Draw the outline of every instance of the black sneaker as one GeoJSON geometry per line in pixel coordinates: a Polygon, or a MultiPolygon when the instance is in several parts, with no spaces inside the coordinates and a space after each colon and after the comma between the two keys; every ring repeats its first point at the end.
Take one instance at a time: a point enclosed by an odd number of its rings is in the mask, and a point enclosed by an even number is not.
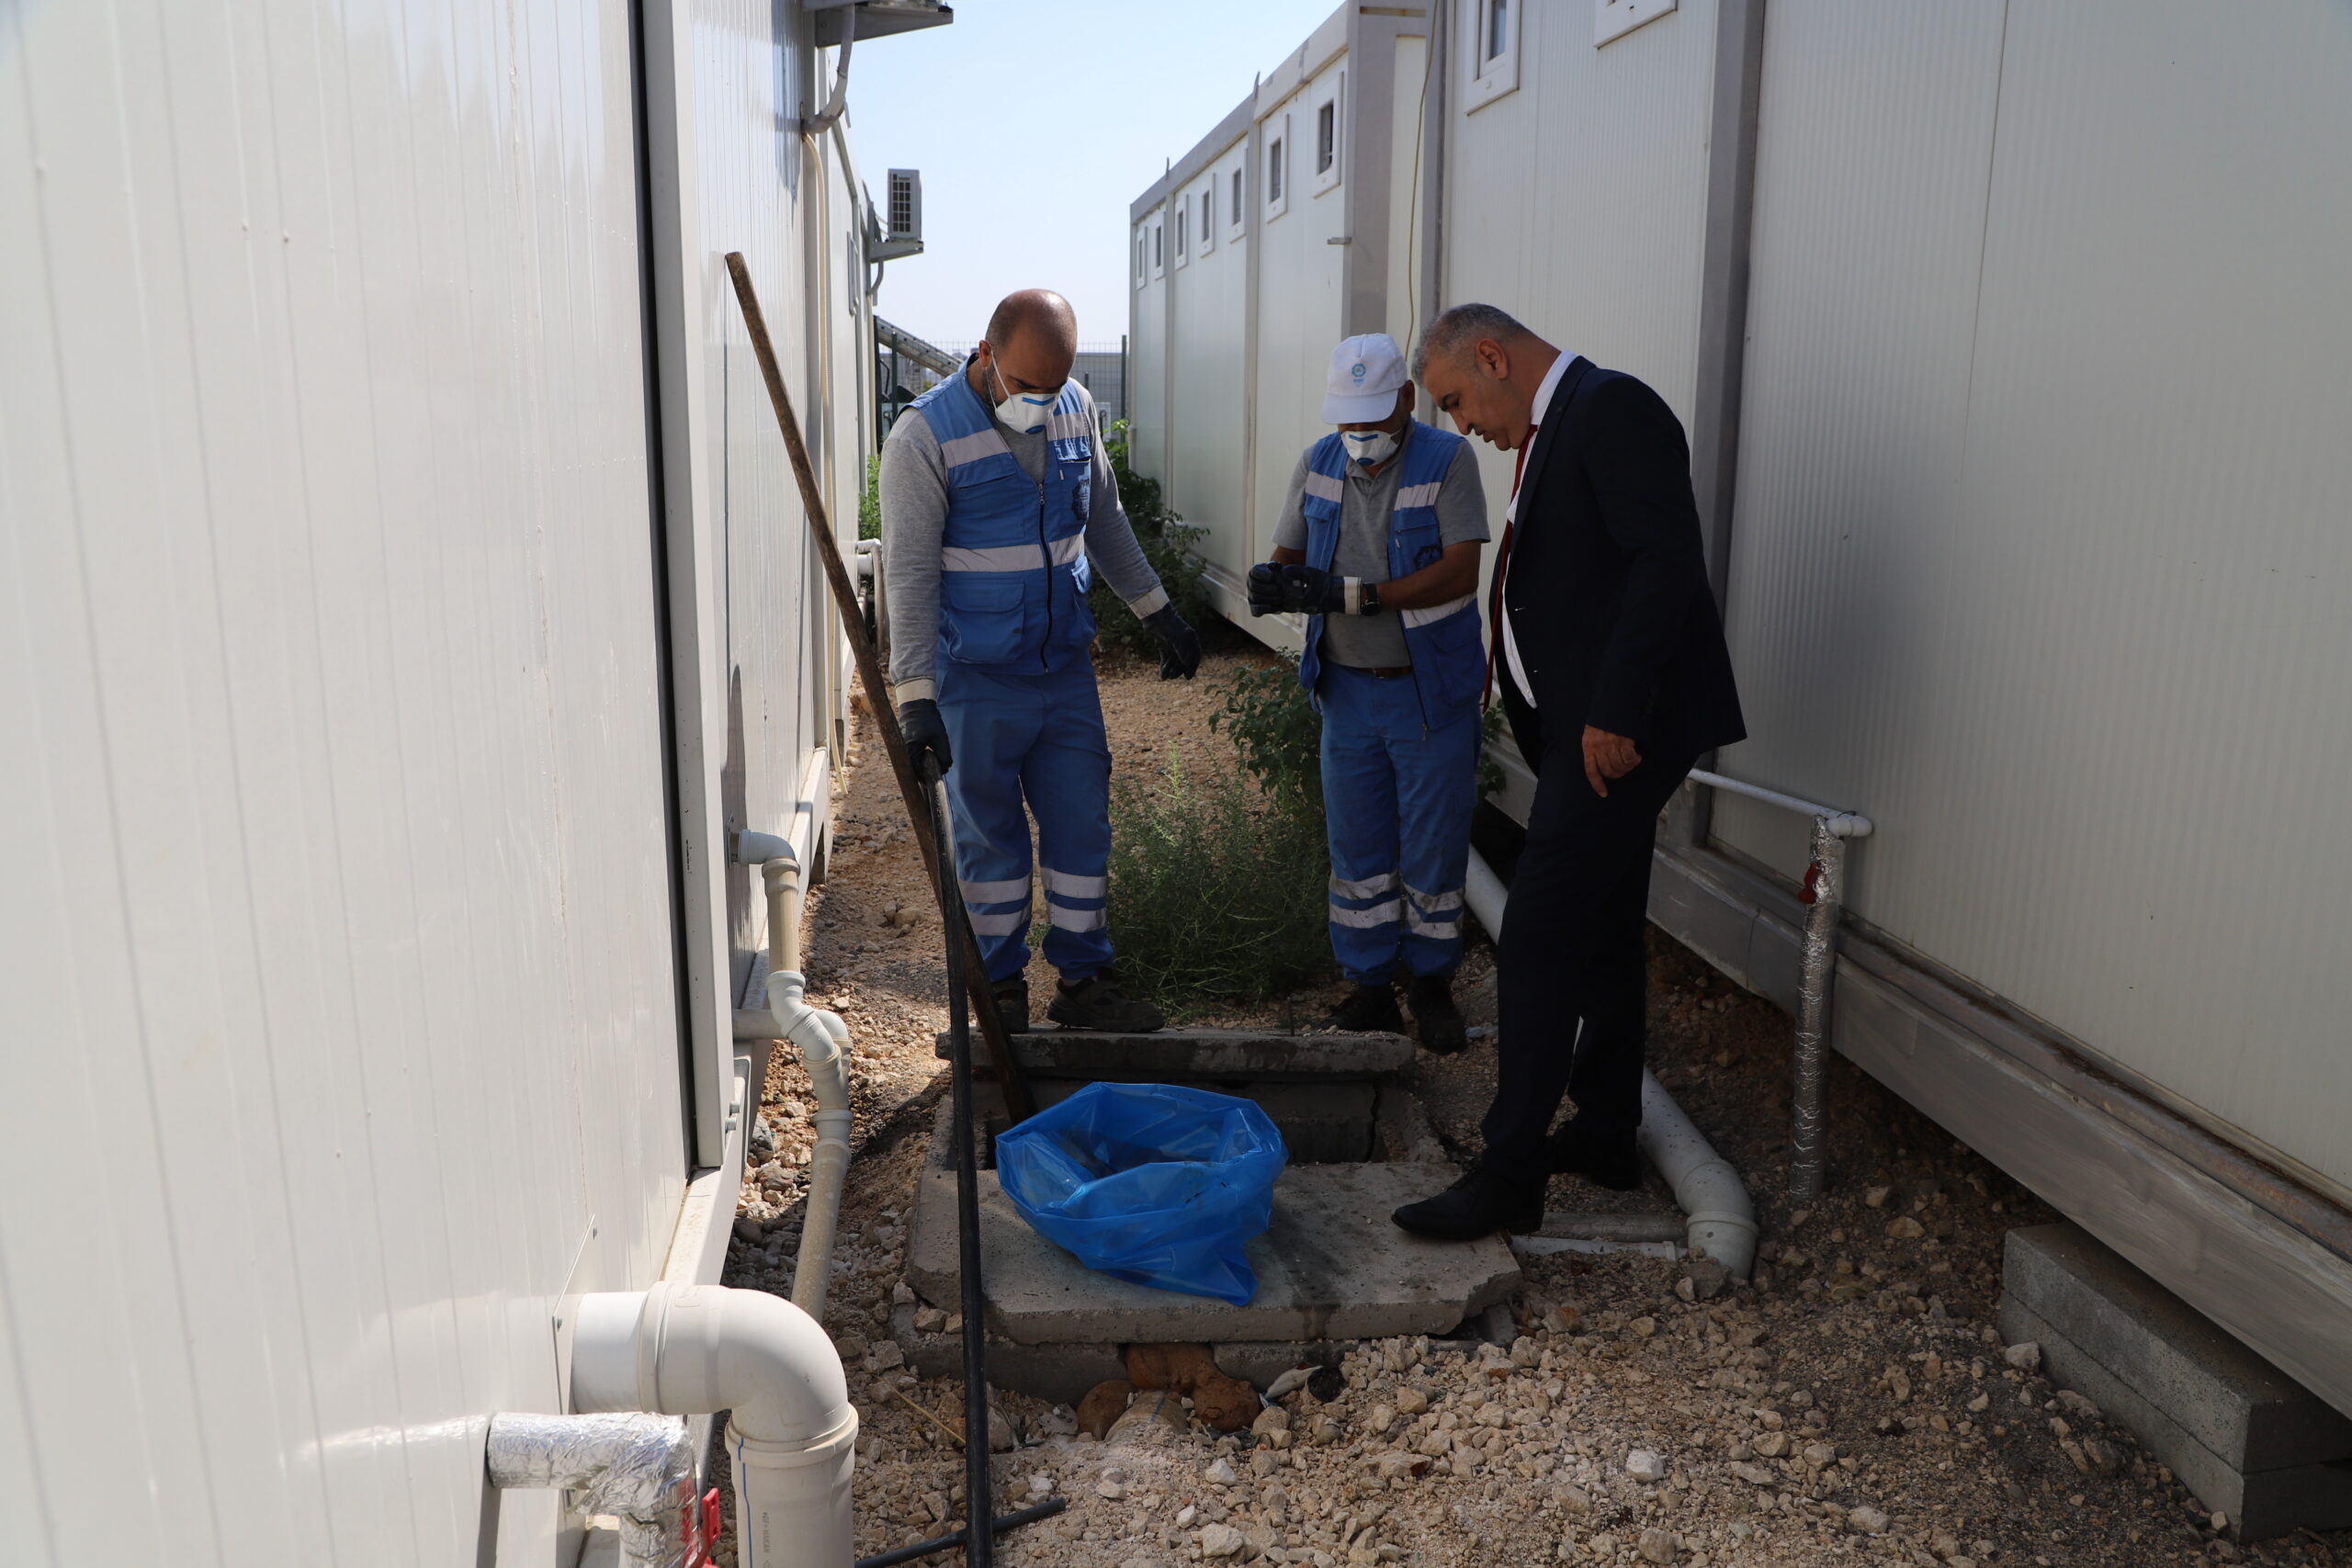
{"type": "Polygon", "coordinates": [[[1046,1011],[1048,1019],[1067,1029],[1134,1034],[1159,1030],[1165,1021],[1161,1010],[1147,1001],[1126,996],[1118,987],[1110,971],[1106,970],[1076,982],[1060,981],[1046,1011]]]}
{"type": "Polygon", "coordinates": [[[992,982],[990,988],[994,1005],[1005,1033],[1009,1036],[1031,1032],[1029,992],[1024,975],[1016,974],[1009,977],[992,982]]]}
{"type": "Polygon", "coordinates": [[[1577,1116],[1555,1131],[1546,1142],[1553,1172],[1577,1175],[1611,1190],[1630,1190],[1642,1186],[1642,1169],[1634,1129],[1603,1128],[1577,1116]]]}
{"type": "Polygon", "coordinates": [[[1471,1240],[1498,1232],[1532,1234],[1541,1228],[1544,1217],[1544,1183],[1510,1182],[1475,1165],[1465,1175],[1438,1195],[1397,1209],[1391,1217],[1396,1224],[1415,1234],[1443,1240],[1471,1240]]]}
{"type": "Polygon", "coordinates": [[[1468,1043],[1464,1020],[1451,994],[1450,975],[1430,975],[1413,977],[1408,987],[1408,998],[1422,1046],[1436,1055],[1451,1055],[1462,1051],[1468,1043]]]}
{"type": "Polygon", "coordinates": [[[1341,1031],[1373,1032],[1401,1032],[1404,1021],[1392,986],[1386,982],[1359,985],[1326,1016],[1329,1026],[1341,1031]]]}

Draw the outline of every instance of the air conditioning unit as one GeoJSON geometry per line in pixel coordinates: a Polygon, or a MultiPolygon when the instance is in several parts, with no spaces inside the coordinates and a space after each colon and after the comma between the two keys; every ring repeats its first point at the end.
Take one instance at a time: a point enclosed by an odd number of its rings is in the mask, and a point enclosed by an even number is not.
{"type": "Polygon", "coordinates": [[[910,169],[888,170],[886,194],[881,211],[881,241],[871,259],[882,261],[918,254],[923,251],[922,186],[921,171],[910,169]]]}

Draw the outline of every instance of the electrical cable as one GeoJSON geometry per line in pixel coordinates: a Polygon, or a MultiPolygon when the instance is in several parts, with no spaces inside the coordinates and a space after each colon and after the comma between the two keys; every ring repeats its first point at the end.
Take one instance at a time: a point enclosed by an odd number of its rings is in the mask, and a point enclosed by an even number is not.
{"type": "MultiPolygon", "coordinates": [[[[888,1568],[965,1545],[969,1531],[960,1529],[946,1536],[927,1540],[855,1561],[853,1568],[888,1568]]],[[[1068,1509],[1068,1498],[1057,1498],[993,1518],[989,1533],[998,1534],[1057,1515],[1068,1509]]]]}
{"type": "MultiPolygon", "coordinates": [[[[991,1568],[994,1529],[974,1526],[990,1519],[989,1412],[984,1366],[983,1296],[981,1288],[976,1136],[972,1096],[968,991],[964,945],[951,931],[944,944],[949,1003],[949,1048],[956,1181],[963,1367],[965,1384],[964,1447],[966,1461],[967,1562],[975,1568],[991,1568]]],[[[935,759],[926,753],[922,762],[922,777],[938,851],[936,860],[943,908],[956,892],[953,883],[955,857],[942,774],[935,759]]]]}

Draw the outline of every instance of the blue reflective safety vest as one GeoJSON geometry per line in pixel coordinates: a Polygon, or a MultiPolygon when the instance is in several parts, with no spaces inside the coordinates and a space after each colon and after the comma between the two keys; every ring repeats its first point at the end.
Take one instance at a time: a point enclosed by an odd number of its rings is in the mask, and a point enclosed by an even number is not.
{"type": "Polygon", "coordinates": [[[950,497],[943,536],[939,650],[944,659],[1003,673],[1042,673],[1056,671],[1090,645],[1097,628],[1086,601],[1091,574],[1083,537],[1090,513],[1095,434],[1078,383],[1067,383],[1048,415],[1044,479],[1033,481],[1013,456],[992,415],[959,370],[913,401],[942,447],[950,497]]]}
{"type": "MultiPolygon", "coordinates": [[[[1476,705],[1485,675],[1485,657],[1477,593],[1474,592],[1440,605],[1393,611],[1401,622],[1425,721],[1433,726],[1446,722],[1459,707],[1476,705]]],[[[1435,503],[1442,482],[1464,440],[1461,435],[1417,422],[1408,422],[1401,453],[1391,459],[1402,465],[1386,541],[1390,581],[1407,576],[1437,561],[1444,551],[1435,503]]],[[[1301,504],[1307,527],[1306,561],[1318,570],[1329,571],[1336,557],[1349,457],[1336,431],[1313,446],[1301,504]]],[[[1299,672],[1303,686],[1314,693],[1319,673],[1322,615],[1309,616],[1299,672]]]]}

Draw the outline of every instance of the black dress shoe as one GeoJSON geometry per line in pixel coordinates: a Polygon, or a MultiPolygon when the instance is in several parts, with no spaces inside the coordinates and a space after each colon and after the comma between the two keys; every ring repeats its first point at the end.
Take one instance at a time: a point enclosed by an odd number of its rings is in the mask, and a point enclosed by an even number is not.
{"type": "Polygon", "coordinates": [[[1544,1215],[1544,1188],[1542,1182],[1509,1181],[1476,1166],[1452,1186],[1431,1198],[1400,1207],[1391,1215],[1395,1224],[1414,1234],[1446,1240],[1470,1240],[1502,1231],[1530,1234],[1540,1228],[1544,1215]]]}
{"type": "Polygon", "coordinates": [[[1439,1055],[1459,1053],[1468,1044],[1464,1021],[1452,996],[1450,975],[1431,975],[1413,977],[1408,987],[1408,997],[1422,1046],[1439,1055]]]}
{"type": "Polygon", "coordinates": [[[1579,1175],[1605,1189],[1627,1191],[1641,1187],[1643,1179],[1635,1132],[1631,1129],[1607,1129],[1589,1125],[1581,1117],[1571,1119],[1552,1134],[1546,1143],[1553,1173],[1579,1175]]]}

